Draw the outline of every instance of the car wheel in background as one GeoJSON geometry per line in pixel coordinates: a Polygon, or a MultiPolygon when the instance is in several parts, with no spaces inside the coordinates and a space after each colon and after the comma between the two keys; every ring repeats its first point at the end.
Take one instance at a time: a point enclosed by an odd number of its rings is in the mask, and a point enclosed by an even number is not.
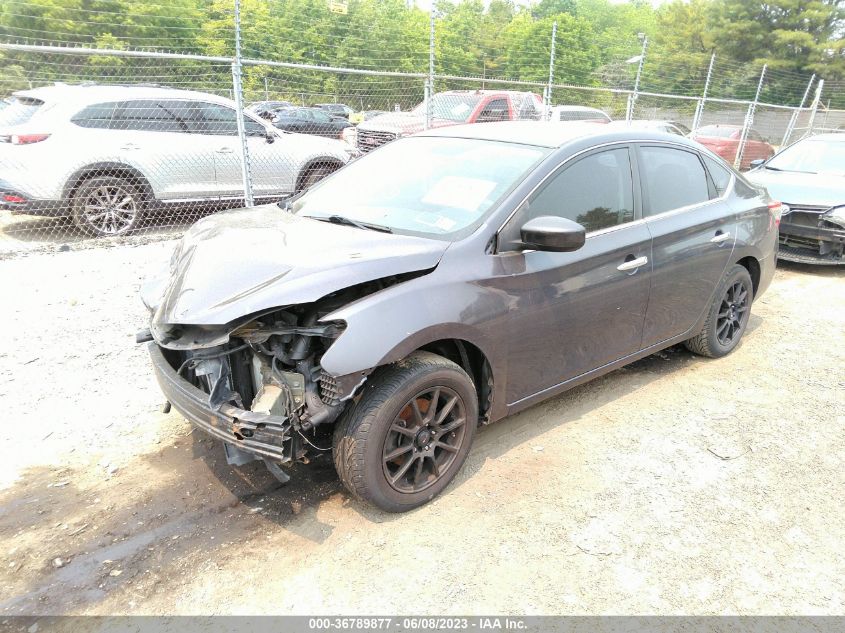
{"type": "Polygon", "coordinates": [[[727,355],[737,346],[747,326],[753,297],[753,284],[748,270],[740,265],[734,265],[727,273],[719,286],[703,327],[699,333],[685,342],[685,346],[691,351],[699,355],[715,358],[727,355]]]}
{"type": "Polygon", "coordinates": [[[331,165],[322,164],[324,165],[318,165],[308,168],[308,169],[300,181],[299,191],[304,191],[335,171],[337,168],[331,165]]]}
{"type": "Polygon", "coordinates": [[[143,201],[139,189],[125,178],[114,176],[96,176],[83,181],[75,190],[72,197],[72,217],[75,224],[81,231],[90,236],[104,236],[125,234],[138,226],[142,213],[143,201]]]}
{"type": "Polygon", "coordinates": [[[338,423],[334,433],[333,453],[335,466],[342,482],[353,495],[389,512],[401,512],[413,509],[429,501],[446,487],[463,465],[471,446],[477,424],[478,410],[476,390],[469,376],[455,362],[431,353],[420,351],[395,364],[379,368],[368,380],[361,398],[338,423]]]}

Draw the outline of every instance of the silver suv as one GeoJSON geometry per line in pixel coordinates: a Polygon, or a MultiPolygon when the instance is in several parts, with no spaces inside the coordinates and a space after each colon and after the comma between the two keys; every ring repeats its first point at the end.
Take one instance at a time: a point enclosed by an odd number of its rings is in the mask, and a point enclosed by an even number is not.
{"type": "MultiPolygon", "coordinates": [[[[188,205],[235,204],[244,198],[236,111],[232,100],[205,93],[156,87],[80,85],[56,85],[16,92],[0,112],[0,207],[35,215],[69,216],[83,232],[92,235],[119,235],[143,224],[152,211],[183,209],[188,205]]],[[[255,199],[276,200],[304,189],[346,163],[354,149],[339,141],[288,133],[273,128],[248,111],[244,116],[255,199]]]]}

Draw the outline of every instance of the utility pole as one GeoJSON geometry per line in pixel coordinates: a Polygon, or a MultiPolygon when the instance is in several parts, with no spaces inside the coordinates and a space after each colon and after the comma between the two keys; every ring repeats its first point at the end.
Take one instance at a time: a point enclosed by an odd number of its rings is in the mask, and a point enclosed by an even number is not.
{"type": "Polygon", "coordinates": [[[811,113],[811,117],[808,126],[808,133],[812,136],[814,125],[815,119],[817,112],[824,84],[824,80],[823,79],[818,82],[812,106],[811,113]]]}
{"type": "Polygon", "coordinates": [[[425,87],[426,114],[425,125],[426,130],[430,128],[433,115],[434,79],[435,67],[435,4],[432,2],[430,13],[429,46],[429,69],[428,78],[425,87]]]}
{"type": "Polygon", "coordinates": [[[706,100],[711,80],[715,59],[715,53],[712,53],[709,64],[702,96],[698,103],[694,116],[691,133],[695,133],[700,124],[702,118],[706,100]]]}
{"type": "Polygon", "coordinates": [[[544,107],[543,120],[548,120],[549,118],[552,98],[552,86],[554,82],[554,69],[556,45],[557,22],[555,21],[553,25],[551,40],[549,72],[549,76],[544,97],[544,107]]]}
{"type": "Polygon", "coordinates": [[[633,93],[629,95],[627,112],[626,113],[626,121],[630,122],[633,117],[633,113],[636,101],[637,101],[640,82],[648,44],[648,36],[642,33],[642,46],[634,87],[633,93]]]}
{"type": "Polygon", "coordinates": [[[245,130],[243,108],[241,55],[240,28],[240,0],[234,0],[235,42],[235,56],[232,67],[233,84],[237,118],[237,129],[240,142],[241,156],[241,166],[245,207],[254,207],[250,169],[248,144],[245,130]]]}
{"type": "Polygon", "coordinates": [[[782,146],[787,145],[788,141],[792,134],[799,115],[803,109],[811,88],[816,76],[817,75],[813,74],[806,88],[801,101],[799,107],[793,111],[792,115],[788,124],[787,129],[781,143],[782,146]]]}
{"type": "Polygon", "coordinates": [[[742,159],[750,128],[753,123],[756,109],[759,100],[767,69],[767,65],[764,63],[755,95],[754,101],[750,104],[747,111],[739,144],[735,159],[734,165],[735,169],[740,170],[742,159]]]}

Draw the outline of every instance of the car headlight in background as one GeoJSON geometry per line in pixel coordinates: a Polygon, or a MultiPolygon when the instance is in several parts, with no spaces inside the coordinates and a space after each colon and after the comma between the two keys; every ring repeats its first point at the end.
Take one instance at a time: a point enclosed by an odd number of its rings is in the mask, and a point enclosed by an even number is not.
{"type": "Polygon", "coordinates": [[[835,224],[845,229],[845,205],[840,206],[834,207],[825,212],[821,217],[822,220],[835,224]]]}

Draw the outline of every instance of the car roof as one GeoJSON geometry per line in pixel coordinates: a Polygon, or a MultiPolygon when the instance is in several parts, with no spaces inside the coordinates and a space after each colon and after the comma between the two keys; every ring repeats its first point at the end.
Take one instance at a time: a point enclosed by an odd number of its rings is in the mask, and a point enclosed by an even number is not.
{"type": "Polygon", "coordinates": [[[597,108],[584,106],[574,105],[559,105],[557,106],[553,106],[551,110],[564,111],[594,112],[604,114],[606,113],[602,110],[597,108]]]}
{"type": "Polygon", "coordinates": [[[729,124],[710,124],[706,125],[702,125],[699,129],[712,128],[722,128],[729,129],[738,130],[742,129],[743,125],[729,124]]]}
{"type": "Polygon", "coordinates": [[[439,92],[436,94],[445,95],[471,95],[488,96],[495,95],[536,94],[529,91],[509,90],[452,90],[439,92]]]}
{"type": "Polygon", "coordinates": [[[39,99],[46,102],[69,101],[80,103],[88,103],[107,100],[141,99],[150,98],[189,99],[195,99],[231,105],[230,99],[209,93],[156,86],[126,85],[75,84],[59,84],[18,91],[14,95],[39,99]]]}
{"type": "Polygon", "coordinates": [[[636,128],[609,128],[606,124],[586,122],[568,122],[564,123],[537,121],[503,121],[442,127],[419,133],[415,136],[452,137],[507,142],[551,148],[557,148],[579,139],[592,138],[598,144],[617,141],[669,141],[676,144],[684,144],[696,149],[700,149],[699,145],[676,135],[650,129],[636,128]]]}

